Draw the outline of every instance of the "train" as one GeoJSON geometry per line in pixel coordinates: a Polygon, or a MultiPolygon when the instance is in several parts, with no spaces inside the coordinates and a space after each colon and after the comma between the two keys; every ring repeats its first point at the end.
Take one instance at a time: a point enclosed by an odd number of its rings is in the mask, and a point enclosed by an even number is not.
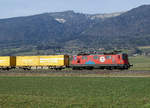
{"type": "Polygon", "coordinates": [[[98,69],[106,69],[110,70],[117,69],[123,70],[125,69],[129,69],[132,65],[131,66],[128,59],[128,55],[125,53],[118,53],[120,54],[112,53],[106,53],[102,54],[87,54],[69,55],[50,55],[32,56],[0,56],[0,69],[6,70],[13,69],[22,69],[26,70],[35,69],[52,69],[59,70],[63,69],[70,68],[74,70],[89,69],[87,70],[98,69]]]}

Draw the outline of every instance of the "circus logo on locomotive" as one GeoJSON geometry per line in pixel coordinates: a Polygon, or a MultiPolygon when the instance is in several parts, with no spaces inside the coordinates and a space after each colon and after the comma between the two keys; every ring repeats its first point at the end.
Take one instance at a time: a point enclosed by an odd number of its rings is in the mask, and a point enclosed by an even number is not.
{"type": "Polygon", "coordinates": [[[101,56],[103,57],[100,57],[100,62],[105,62],[105,57],[101,56]]]}

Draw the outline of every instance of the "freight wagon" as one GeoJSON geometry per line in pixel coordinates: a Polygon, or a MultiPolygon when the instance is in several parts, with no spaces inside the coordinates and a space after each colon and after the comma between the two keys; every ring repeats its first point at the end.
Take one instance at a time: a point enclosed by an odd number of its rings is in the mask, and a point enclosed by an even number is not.
{"type": "Polygon", "coordinates": [[[62,69],[68,66],[69,64],[68,59],[69,61],[69,57],[66,55],[50,55],[48,56],[17,56],[16,59],[16,68],[29,69],[43,69],[44,67],[44,69],[48,68],[46,69],[50,68],[53,69],[51,68],[56,69],[62,69]]]}
{"type": "Polygon", "coordinates": [[[58,69],[56,68],[60,69],[64,68],[68,66],[69,66],[69,56],[67,55],[52,55],[50,56],[39,56],[39,62],[40,60],[39,65],[40,66],[46,66],[50,68],[55,68],[58,69]]]}
{"type": "Polygon", "coordinates": [[[12,56],[0,56],[0,69],[4,69],[8,70],[14,68],[15,68],[16,64],[16,57],[12,56]]]}

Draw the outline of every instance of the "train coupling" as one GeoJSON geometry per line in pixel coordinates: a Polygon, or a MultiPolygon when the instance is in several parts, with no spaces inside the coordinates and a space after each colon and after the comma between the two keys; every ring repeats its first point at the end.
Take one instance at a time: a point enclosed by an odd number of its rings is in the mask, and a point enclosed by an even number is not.
{"type": "Polygon", "coordinates": [[[133,64],[128,65],[131,67],[133,67],[133,64]]]}

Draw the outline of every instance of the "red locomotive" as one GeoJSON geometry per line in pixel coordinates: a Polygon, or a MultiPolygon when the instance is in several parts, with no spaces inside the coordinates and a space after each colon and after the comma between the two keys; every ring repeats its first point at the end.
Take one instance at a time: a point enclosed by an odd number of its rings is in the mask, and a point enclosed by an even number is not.
{"type": "Polygon", "coordinates": [[[124,53],[122,54],[118,54],[112,53],[106,54],[107,53],[100,55],[94,55],[80,54],[75,56],[71,56],[70,59],[70,67],[72,67],[74,69],[111,69],[109,70],[114,69],[126,69],[130,68],[131,65],[130,64],[128,60],[128,55],[124,53]]]}

